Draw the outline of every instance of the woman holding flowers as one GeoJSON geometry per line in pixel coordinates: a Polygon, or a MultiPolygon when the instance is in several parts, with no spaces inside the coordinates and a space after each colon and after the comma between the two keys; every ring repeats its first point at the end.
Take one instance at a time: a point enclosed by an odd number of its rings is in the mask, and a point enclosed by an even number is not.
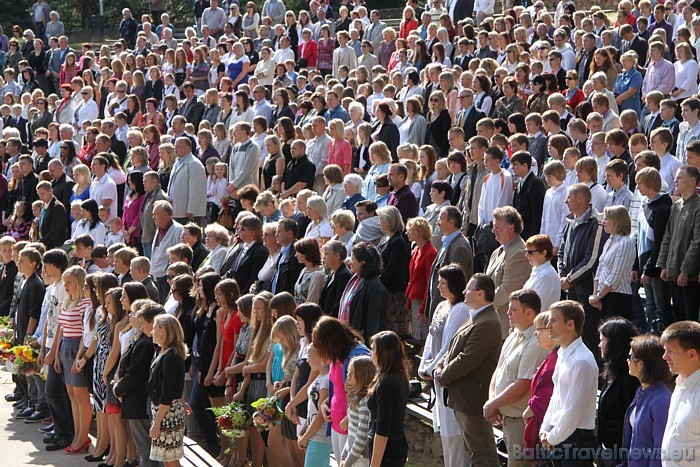
{"type": "Polygon", "coordinates": [[[148,391],[152,406],[153,421],[149,432],[152,442],[150,456],[151,460],[162,462],[165,467],[180,467],[180,460],[184,454],[183,443],[185,427],[185,405],[179,400],[182,396],[184,386],[185,366],[188,350],[184,342],[184,335],[179,322],[174,316],[166,314],[164,308],[157,304],[152,304],[163,311],[154,318],[151,332],[154,343],[160,348],[160,352],[151,365],[150,376],[148,382],[148,391]]]}
{"type": "Polygon", "coordinates": [[[88,433],[92,418],[92,407],[84,371],[82,370],[88,357],[84,356],[76,360],[83,338],[83,319],[90,306],[90,299],[84,296],[86,271],[81,266],[72,266],[64,272],[62,277],[67,296],[66,301],[61,309],[59,316],[59,329],[56,340],[60,341],[59,352],[60,358],[54,362],[55,372],[63,373],[66,387],[71,403],[75,434],[72,444],[63,450],[68,454],[79,454],[87,451],[92,444],[88,433]],[[78,364],[83,364],[80,370],[78,364]]]}

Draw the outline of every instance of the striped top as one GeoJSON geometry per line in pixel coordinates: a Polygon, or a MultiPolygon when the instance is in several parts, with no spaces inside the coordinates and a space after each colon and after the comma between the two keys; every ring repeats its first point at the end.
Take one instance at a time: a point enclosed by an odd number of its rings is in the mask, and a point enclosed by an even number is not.
{"type": "Polygon", "coordinates": [[[74,307],[70,309],[66,309],[65,305],[61,307],[61,310],[59,316],[59,320],[64,338],[83,338],[83,318],[87,309],[91,306],[90,298],[84,298],[74,307]]]}
{"type": "Polygon", "coordinates": [[[349,403],[347,411],[348,425],[348,437],[341,457],[345,459],[345,465],[354,465],[356,461],[363,458],[363,453],[367,444],[371,414],[367,406],[367,398],[362,398],[359,402],[357,408],[353,408],[349,403]]]}

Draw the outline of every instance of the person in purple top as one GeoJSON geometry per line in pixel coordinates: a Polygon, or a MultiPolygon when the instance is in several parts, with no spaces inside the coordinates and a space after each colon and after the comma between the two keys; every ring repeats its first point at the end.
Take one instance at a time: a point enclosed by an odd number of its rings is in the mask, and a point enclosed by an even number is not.
{"type": "Polygon", "coordinates": [[[637,378],[641,384],[638,388],[634,398],[627,410],[623,427],[623,446],[627,455],[622,460],[622,465],[632,467],[660,467],[662,464],[660,452],[672,394],[666,384],[670,379],[671,375],[668,365],[663,359],[664,349],[660,339],[653,335],[643,335],[632,338],[628,358],[629,374],[637,378]],[[653,455],[648,455],[650,450],[653,455]]]}

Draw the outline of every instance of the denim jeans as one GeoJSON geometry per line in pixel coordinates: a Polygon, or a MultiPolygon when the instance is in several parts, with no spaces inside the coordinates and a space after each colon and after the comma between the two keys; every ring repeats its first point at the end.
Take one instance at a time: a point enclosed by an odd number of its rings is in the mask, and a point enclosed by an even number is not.
{"type": "Polygon", "coordinates": [[[53,365],[49,365],[45,387],[45,394],[50,413],[53,419],[54,431],[57,437],[65,439],[66,438],[72,439],[74,431],[71,403],[66,390],[63,375],[55,371],[53,365]]]}
{"type": "Polygon", "coordinates": [[[152,253],[152,242],[148,242],[150,243],[142,243],[143,253],[144,251],[144,256],[150,258],[152,253]]]}

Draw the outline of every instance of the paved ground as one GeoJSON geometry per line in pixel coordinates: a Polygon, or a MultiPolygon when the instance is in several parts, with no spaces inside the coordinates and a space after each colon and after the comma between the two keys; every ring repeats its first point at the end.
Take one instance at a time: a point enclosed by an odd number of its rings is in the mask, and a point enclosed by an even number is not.
{"type": "Polygon", "coordinates": [[[7,466],[22,466],[35,465],[59,467],[71,467],[81,464],[86,464],[81,456],[69,456],[60,451],[48,452],[44,450],[44,445],[42,441],[43,435],[37,430],[45,424],[27,424],[22,420],[13,419],[13,411],[12,404],[4,401],[4,396],[12,391],[14,386],[11,380],[11,375],[5,368],[0,368],[0,465],[7,466]]]}

